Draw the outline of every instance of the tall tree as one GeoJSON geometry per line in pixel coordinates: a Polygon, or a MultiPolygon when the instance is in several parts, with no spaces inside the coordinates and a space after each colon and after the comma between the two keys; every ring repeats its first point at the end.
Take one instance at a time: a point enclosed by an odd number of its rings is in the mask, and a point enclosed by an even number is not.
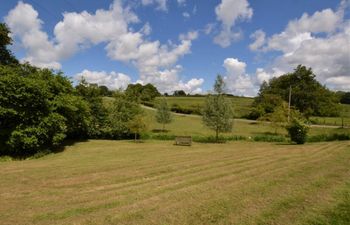
{"type": "Polygon", "coordinates": [[[299,65],[294,71],[294,72],[283,75],[277,78],[273,78],[267,83],[262,83],[259,94],[255,99],[254,104],[257,108],[259,106],[264,108],[266,113],[271,113],[271,104],[265,101],[273,96],[277,96],[288,103],[289,99],[289,91],[291,87],[291,105],[297,109],[307,117],[311,115],[324,116],[333,116],[337,115],[337,99],[336,95],[318,82],[315,78],[316,77],[311,68],[306,68],[305,66],[299,65]]]}
{"type": "Polygon", "coordinates": [[[0,23],[0,65],[8,65],[15,64],[15,65],[19,64],[18,60],[15,58],[10,50],[8,50],[7,46],[12,44],[12,40],[10,36],[10,31],[5,23],[0,23]]]}
{"type": "Polygon", "coordinates": [[[233,111],[232,106],[230,101],[225,98],[224,93],[224,82],[221,76],[218,75],[215,82],[214,89],[215,95],[208,95],[205,102],[203,110],[203,123],[211,129],[215,131],[216,136],[216,143],[219,139],[219,132],[227,132],[231,131],[233,126],[232,122],[233,116],[233,111]]]}
{"type": "Polygon", "coordinates": [[[145,122],[144,117],[142,114],[139,114],[134,117],[134,118],[129,121],[127,125],[129,130],[133,133],[134,133],[134,139],[135,143],[137,139],[137,134],[139,134],[139,135],[146,130],[147,126],[145,122]]]}
{"type": "Polygon", "coordinates": [[[115,96],[114,101],[110,109],[108,121],[108,127],[110,131],[110,138],[118,139],[125,138],[129,137],[132,132],[130,130],[128,125],[134,118],[142,113],[142,109],[139,103],[133,99],[128,98],[125,94],[121,93],[116,93],[115,96]]]}
{"type": "Polygon", "coordinates": [[[162,124],[162,130],[164,133],[165,129],[165,124],[171,123],[172,119],[172,114],[171,116],[170,108],[165,98],[163,98],[158,102],[157,106],[156,119],[157,122],[162,124]]]}

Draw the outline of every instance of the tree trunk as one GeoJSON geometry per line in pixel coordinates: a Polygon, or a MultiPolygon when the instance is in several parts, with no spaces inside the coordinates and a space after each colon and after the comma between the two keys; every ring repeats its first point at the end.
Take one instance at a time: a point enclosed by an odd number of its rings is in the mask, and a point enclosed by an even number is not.
{"type": "Polygon", "coordinates": [[[137,137],[137,133],[135,132],[134,137],[135,139],[134,140],[136,144],[137,137]]]}
{"type": "Polygon", "coordinates": [[[217,144],[218,142],[219,136],[218,138],[219,133],[219,129],[217,127],[216,132],[216,140],[217,144]]]}

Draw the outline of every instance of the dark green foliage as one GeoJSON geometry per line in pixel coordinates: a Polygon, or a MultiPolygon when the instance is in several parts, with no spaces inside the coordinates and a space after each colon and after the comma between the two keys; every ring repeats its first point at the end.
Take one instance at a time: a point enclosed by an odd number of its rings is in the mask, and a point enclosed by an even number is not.
{"type": "Polygon", "coordinates": [[[110,109],[108,116],[108,120],[105,131],[107,138],[117,139],[130,138],[132,137],[132,133],[129,128],[128,125],[134,118],[142,113],[142,109],[139,103],[129,98],[125,94],[121,93],[116,93],[114,101],[112,106],[110,109]]]}
{"type": "Polygon", "coordinates": [[[306,142],[307,138],[308,127],[305,125],[300,121],[296,119],[294,119],[286,128],[291,139],[291,141],[292,141],[298,144],[303,144],[306,142]]]}
{"type": "Polygon", "coordinates": [[[263,134],[262,135],[258,135],[253,137],[253,141],[258,142],[286,142],[287,140],[284,136],[280,135],[263,134]]]}
{"type": "Polygon", "coordinates": [[[73,108],[79,103],[77,96],[73,96],[74,89],[69,81],[60,74],[55,74],[49,70],[36,68],[27,64],[15,66],[0,66],[0,146],[2,146],[2,154],[21,156],[34,154],[39,151],[59,145],[63,141],[66,136],[76,132],[81,128],[71,125],[84,121],[84,117],[83,110],[77,110],[70,112],[66,109],[73,108]]]}
{"type": "Polygon", "coordinates": [[[312,136],[309,136],[307,139],[308,142],[315,142],[332,141],[341,141],[350,140],[350,134],[342,133],[337,133],[333,134],[324,134],[312,136]]]}
{"type": "Polygon", "coordinates": [[[100,95],[103,96],[107,96],[111,97],[113,95],[113,91],[109,90],[108,87],[107,87],[103,85],[99,86],[98,87],[100,91],[100,95]]]}
{"type": "Polygon", "coordinates": [[[80,96],[87,102],[90,116],[90,121],[87,121],[89,124],[87,131],[87,133],[83,135],[92,138],[101,138],[105,137],[104,130],[105,125],[107,121],[108,113],[107,108],[103,104],[102,97],[100,94],[100,90],[98,86],[89,84],[83,79],[78,86],[77,84],[76,90],[78,95],[80,96]]]}
{"type": "Polygon", "coordinates": [[[126,90],[125,91],[126,96],[128,96],[128,98],[132,99],[135,101],[151,101],[156,97],[161,96],[161,95],[157,89],[156,87],[151,84],[142,85],[138,83],[136,84],[129,84],[126,90]]]}
{"type": "Polygon", "coordinates": [[[340,99],[340,103],[345,104],[350,104],[350,92],[346,92],[342,94],[341,93],[340,99]]]}
{"type": "Polygon", "coordinates": [[[175,90],[173,94],[173,96],[186,96],[186,93],[182,90],[175,90]]]}
{"type": "Polygon", "coordinates": [[[217,77],[215,81],[214,88],[215,93],[220,94],[224,94],[225,84],[223,79],[221,75],[217,75],[217,77]]]}
{"type": "Polygon", "coordinates": [[[6,24],[2,23],[0,23],[0,65],[16,65],[19,63],[18,61],[13,55],[10,50],[7,49],[7,46],[12,44],[12,40],[10,36],[9,37],[10,32],[6,24]]]}
{"type": "Polygon", "coordinates": [[[170,110],[172,111],[172,112],[184,114],[191,114],[202,115],[202,107],[200,106],[195,108],[191,107],[181,106],[175,103],[173,104],[172,105],[170,110]]]}
{"type": "Polygon", "coordinates": [[[303,113],[307,118],[312,115],[319,116],[338,116],[337,103],[337,98],[335,94],[322,85],[316,80],[311,68],[307,68],[304,66],[299,65],[293,73],[286,74],[277,78],[273,78],[267,83],[265,82],[261,85],[259,95],[255,98],[254,105],[256,108],[251,117],[261,116],[261,114],[269,113],[274,110],[274,106],[278,105],[281,100],[288,102],[289,100],[289,94],[290,86],[292,95],[291,100],[291,106],[303,113]]]}

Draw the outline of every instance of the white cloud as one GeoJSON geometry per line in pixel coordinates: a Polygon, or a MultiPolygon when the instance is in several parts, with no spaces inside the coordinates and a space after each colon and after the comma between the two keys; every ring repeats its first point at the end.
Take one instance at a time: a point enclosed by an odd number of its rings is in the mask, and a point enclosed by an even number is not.
{"type": "Polygon", "coordinates": [[[38,13],[34,10],[32,6],[24,3],[20,1],[14,9],[10,10],[7,16],[5,17],[5,21],[10,28],[14,37],[20,37],[21,44],[26,51],[26,55],[23,61],[27,61],[33,64],[38,66],[59,69],[61,66],[59,62],[60,56],[56,54],[56,50],[54,45],[49,39],[47,34],[42,31],[42,21],[38,17],[38,13]]]}
{"type": "Polygon", "coordinates": [[[241,32],[233,31],[234,26],[237,21],[241,20],[243,21],[251,18],[253,14],[252,7],[251,9],[247,0],[222,0],[220,4],[215,8],[215,12],[217,17],[217,20],[221,22],[222,29],[220,33],[214,38],[214,42],[222,47],[227,47],[231,45],[232,41],[239,39],[241,36],[241,32]]]}
{"type": "Polygon", "coordinates": [[[18,38],[26,50],[27,55],[24,59],[37,66],[44,67],[48,67],[56,69],[60,68],[60,61],[71,56],[81,49],[89,46],[116,39],[121,35],[128,33],[128,24],[138,22],[137,16],[131,12],[129,8],[123,8],[120,0],[115,0],[108,10],[97,10],[94,15],[84,11],[80,13],[63,13],[63,20],[57,23],[54,29],[55,37],[50,41],[47,34],[43,32],[41,27],[42,21],[38,18],[38,14],[30,4],[19,2],[15,8],[11,10],[5,18],[6,23],[8,24],[15,37],[18,38]]]}
{"type": "Polygon", "coordinates": [[[251,45],[250,43],[249,47],[252,51],[256,51],[260,49],[265,43],[266,41],[266,37],[265,39],[266,35],[265,32],[261,30],[259,30],[255,31],[251,36],[250,34],[250,38],[251,38],[255,40],[251,45]]]}
{"type": "Polygon", "coordinates": [[[255,36],[255,42],[250,45],[251,50],[268,52],[269,51],[276,51],[282,53],[274,61],[271,65],[272,69],[265,68],[263,71],[257,71],[257,77],[259,81],[265,80],[264,77],[273,77],[276,71],[291,71],[299,64],[312,68],[317,80],[333,89],[350,89],[349,81],[345,77],[350,77],[350,19],[344,19],[344,12],[347,6],[346,1],[342,1],[339,8],[335,11],[328,9],[317,11],[311,15],[305,13],[298,19],[290,21],[284,30],[280,33],[274,34],[264,42],[261,34],[255,36]]]}
{"type": "MultiPolygon", "coordinates": [[[[54,38],[50,41],[46,33],[41,30],[42,23],[38,17],[38,14],[31,5],[19,2],[15,8],[11,10],[5,19],[13,33],[21,42],[26,50],[27,55],[25,59],[38,66],[54,68],[60,68],[60,61],[71,56],[80,50],[95,45],[102,43],[106,43],[106,50],[109,57],[114,60],[130,63],[136,67],[139,72],[141,81],[150,82],[154,82],[160,90],[168,91],[174,89],[166,82],[171,80],[174,85],[185,84],[177,78],[179,71],[175,65],[180,58],[191,52],[192,41],[198,37],[198,32],[194,31],[180,35],[178,45],[171,42],[162,45],[159,41],[149,41],[145,36],[149,35],[152,29],[148,23],[144,24],[140,31],[134,31],[130,27],[131,24],[140,22],[139,18],[133,13],[129,7],[123,7],[121,0],[115,0],[108,10],[100,9],[93,14],[84,11],[80,13],[74,12],[67,12],[63,14],[63,20],[57,23],[54,29],[54,38]],[[163,76],[166,76],[168,80],[164,81],[163,76]]],[[[151,4],[153,1],[145,1],[144,4],[151,4]]],[[[166,5],[166,1],[154,1],[159,3],[162,2],[166,5]]],[[[188,91],[194,91],[190,87],[188,91]]]]}
{"type": "Polygon", "coordinates": [[[122,73],[117,73],[113,71],[109,73],[108,73],[104,71],[94,71],[84,70],[80,73],[76,74],[74,78],[78,81],[82,80],[83,78],[89,83],[91,83],[105,86],[112,90],[115,90],[120,89],[125,90],[127,86],[127,85],[131,83],[131,79],[129,76],[122,73]]]}
{"type": "Polygon", "coordinates": [[[185,19],[186,17],[186,19],[190,18],[190,14],[187,12],[183,12],[182,14],[185,19]]]}
{"type": "Polygon", "coordinates": [[[186,0],[177,0],[177,2],[179,6],[183,6],[186,5],[186,0]]]}
{"type": "Polygon", "coordinates": [[[350,85],[350,76],[337,76],[335,77],[331,77],[326,79],[326,83],[330,86],[330,88],[336,89],[338,90],[349,91],[350,85]]]}
{"type": "Polygon", "coordinates": [[[205,28],[203,29],[204,33],[208,35],[208,34],[212,33],[215,27],[215,24],[213,23],[208,23],[210,24],[206,24],[205,28]]]}
{"type": "Polygon", "coordinates": [[[143,0],[141,1],[142,5],[144,5],[145,6],[153,4],[157,4],[157,8],[156,8],[157,10],[166,11],[168,10],[167,5],[167,0],[143,0]]]}
{"type": "Polygon", "coordinates": [[[278,68],[272,68],[271,70],[267,71],[265,69],[261,68],[257,68],[256,73],[256,77],[258,82],[257,86],[258,85],[264,82],[264,81],[268,82],[271,78],[278,77],[284,74],[286,74],[287,73],[283,71],[278,68]]]}
{"type": "Polygon", "coordinates": [[[226,85],[227,90],[231,93],[237,95],[252,96],[256,95],[257,89],[254,85],[254,82],[250,75],[246,74],[246,63],[242,62],[237,59],[233,58],[226,58],[223,65],[226,70],[226,76],[224,77],[226,85]]]}

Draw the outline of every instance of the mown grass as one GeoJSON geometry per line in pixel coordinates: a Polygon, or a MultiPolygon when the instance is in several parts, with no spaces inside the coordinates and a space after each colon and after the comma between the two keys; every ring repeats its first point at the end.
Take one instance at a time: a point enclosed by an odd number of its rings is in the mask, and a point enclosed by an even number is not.
{"type": "Polygon", "coordinates": [[[64,152],[45,156],[39,159],[7,162],[0,162],[0,194],[1,198],[0,211],[0,224],[226,224],[349,224],[349,213],[350,173],[350,142],[315,143],[302,146],[247,142],[235,142],[223,144],[202,144],[196,143],[191,147],[174,146],[172,141],[148,141],[144,143],[134,143],[130,141],[89,141],[67,147],[64,152]]]}

